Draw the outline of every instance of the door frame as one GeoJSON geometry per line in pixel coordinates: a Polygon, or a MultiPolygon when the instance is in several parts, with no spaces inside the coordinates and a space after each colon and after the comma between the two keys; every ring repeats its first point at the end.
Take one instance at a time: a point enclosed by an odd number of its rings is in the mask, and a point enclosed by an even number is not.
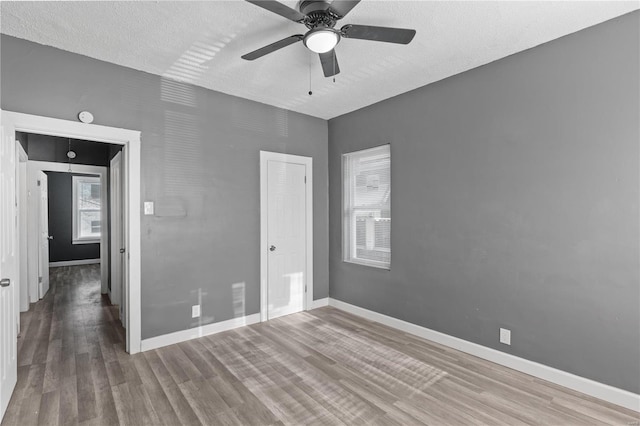
{"type": "MultiPolygon", "coordinates": [[[[27,162],[28,190],[32,192],[37,190],[37,175],[40,171],[45,172],[49,171],[66,173],[75,173],[99,176],[101,187],[101,217],[108,218],[107,200],[108,170],[103,166],[93,166],[77,164],[72,164],[70,172],[68,163],[47,162],[31,160],[27,162]]],[[[40,208],[34,197],[30,197],[28,203],[28,215],[29,229],[33,230],[29,235],[29,258],[33,260],[29,266],[29,291],[31,304],[39,300],[38,274],[32,275],[37,269],[37,255],[39,249],[32,242],[39,240],[37,232],[33,232],[37,227],[39,223],[40,208]]],[[[109,254],[108,249],[109,235],[108,226],[101,231],[100,244],[101,294],[108,293],[109,271],[109,254]]]]}
{"type": "MultiPolygon", "coordinates": [[[[28,272],[27,259],[28,247],[27,216],[24,212],[28,212],[28,177],[27,166],[28,156],[19,141],[15,140],[17,154],[16,173],[17,207],[18,217],[18,256],[17,261],[19,273],[18,278],[18,325],[20,325],[20,312],[28,311],[29,307],[28,272]]],[[[20,327],[18,327],[18,334],[20,334],[20,327]]]]}
{"type": "Polygon", "coordinates": [[[127,297],[127,302],[125,308],[128,312],[126,328],[126,351],[132,354],[140,352],[141,348],[141,214],[140,206],[141,192],[141,132],[139,131],[105,126],[7,111],[1,111],[2,124],[14,135],[16,131],[71,138],[122,145],[125,153],[125,167],[127,180],[125,184],[125,221],[126,248],[128,253],[129,263],[125,293],[127,297]]]}
{"type": "Polygon", "coordinates": [[[261,323],[268,320],[268,229],[268,210],[267,205],[268,197],[268,161],[277,161],[304,165],[306,178],[305,193],[305,238],[306,242],[305,277],[306,292],[304,298],[304,311],[313,309],[313,179],[312,158],[303,156],[264,151],[260,150],[260,294],[261,298],[260,307],[260,317],[261,323]]]}

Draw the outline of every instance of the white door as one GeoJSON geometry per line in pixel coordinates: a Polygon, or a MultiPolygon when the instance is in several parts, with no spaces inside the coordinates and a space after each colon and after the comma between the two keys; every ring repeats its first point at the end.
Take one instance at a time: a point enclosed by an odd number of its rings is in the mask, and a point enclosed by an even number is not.
{"type": "Polygon", "coordinates": [[[123,205],[122,200],[122,155],[119,151],[111,161],[110,166],[110,205],[111,241],[110,245],[111,249],[111,269],[110,273],[111,291],[111,303],[119,306],[119,315],[122,320],[123,316],[124,304],[122,303],[123,281],[123,274],[124,270],[123,266],[124,248],[123,205]]]}
{"type": "Polygon", "coordinates": [[[17,332],[15,294],[18,290],[17,275],[17,256],[16,252],[17,242],[17,225],[15,189],[16,163],[14,136],[4,127],[0,126],[1,137],[0,148],[0,287],[0,419],[2,418],[6,410],[17,379],[17,332]]]}
{"type": "Polygon", "coordinates": [[[267,161],[267,216],[268,265],[267,320],[304,310],[306,277],[306,239],[305,235],[306,225],[306,206],[305,181],[306,169],[305,165],[280,161],[267,161]]]}
{"type": "Polygon", "coordinates": [[[49,289],[49,244],[48,215],[48,184],[47,175],[41,171],[38,174],[39,204],[39,236],[40,240],[39,261],[39,282],[38,291],[40,299],[43,299],[49,289]]]}

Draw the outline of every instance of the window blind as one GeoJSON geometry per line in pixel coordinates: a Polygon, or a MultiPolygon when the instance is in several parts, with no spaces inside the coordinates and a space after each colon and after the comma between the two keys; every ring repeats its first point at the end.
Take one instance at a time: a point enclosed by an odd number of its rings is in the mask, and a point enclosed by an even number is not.
{"type": "Polygon", "coordinates": [[[344,154],[343,160],[344,206],[343,227],[344,261],[384,268],[390,268],[391,254],[390,234],[391,230],[391,199],[390,145],[385,145],[375,148],[344,154]]]}

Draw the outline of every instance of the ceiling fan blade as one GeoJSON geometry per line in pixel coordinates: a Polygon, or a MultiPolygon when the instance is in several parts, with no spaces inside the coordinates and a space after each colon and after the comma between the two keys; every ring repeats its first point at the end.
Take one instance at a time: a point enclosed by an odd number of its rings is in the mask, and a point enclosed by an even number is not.
{"type": "Polygon", "coordinates": [[[334,50],[324,53],[320,53],[319,55],[321,63],[325,77],[330,77],[338,74],[340,71],[338,64],[336,55],[334,50]]]}
{"type": "Polygon", "coordinates": [[[361,0],[335,0],[331,3],[330,8],[339,16],[339,20],[345,17],[361,0]]]}
{"type": "Polygon", "coordinates": [[[277,14],[291,20],[295,22],[301,22],[305,19],[305,15],[277,1],[273,0],[245,0],[248,2],[255,5],[263,8],[269,11],[277,14]]]}
{"type": "Polygon", "coordinates": [[[407,29],[383,27],[360,25],[346,25],[340,29],[343,37],[348,38],[385,42],[403,44],[407,44],[411,42],[417,32],[412,29],[407,29]]]}
{"type": "Polygon", "coordinates": [[[271,44],[251,52],[242,56],[241,58],[247,60],[254,60],[285,47],[295,43],[303,39],[303,35],[293,35],[286,38],[275,42],[271,44]]]}

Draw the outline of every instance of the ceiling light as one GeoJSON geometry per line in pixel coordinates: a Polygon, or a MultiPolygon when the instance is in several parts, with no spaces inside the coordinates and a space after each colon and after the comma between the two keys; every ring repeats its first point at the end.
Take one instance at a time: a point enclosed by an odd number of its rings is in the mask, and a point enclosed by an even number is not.
{"type": "Polygon", "coordinates": [[[338,43],[340,39],[340,35],[337,31],[330,28],[326,28],[316,28],[308,32],[305,36],[303,41],[307,48],[316,53],[325,53],[331,51],[338,43]]]}
{"type": "Polygon", "coordinates": [[[75,158],[76,157],[76,153],[71,149],[71,141],[69,137],[68,140],[68,149],[67,153],[68,161],[68,171],[69,173],[72,172],[71,167],[71,160],[75,158]]]}

